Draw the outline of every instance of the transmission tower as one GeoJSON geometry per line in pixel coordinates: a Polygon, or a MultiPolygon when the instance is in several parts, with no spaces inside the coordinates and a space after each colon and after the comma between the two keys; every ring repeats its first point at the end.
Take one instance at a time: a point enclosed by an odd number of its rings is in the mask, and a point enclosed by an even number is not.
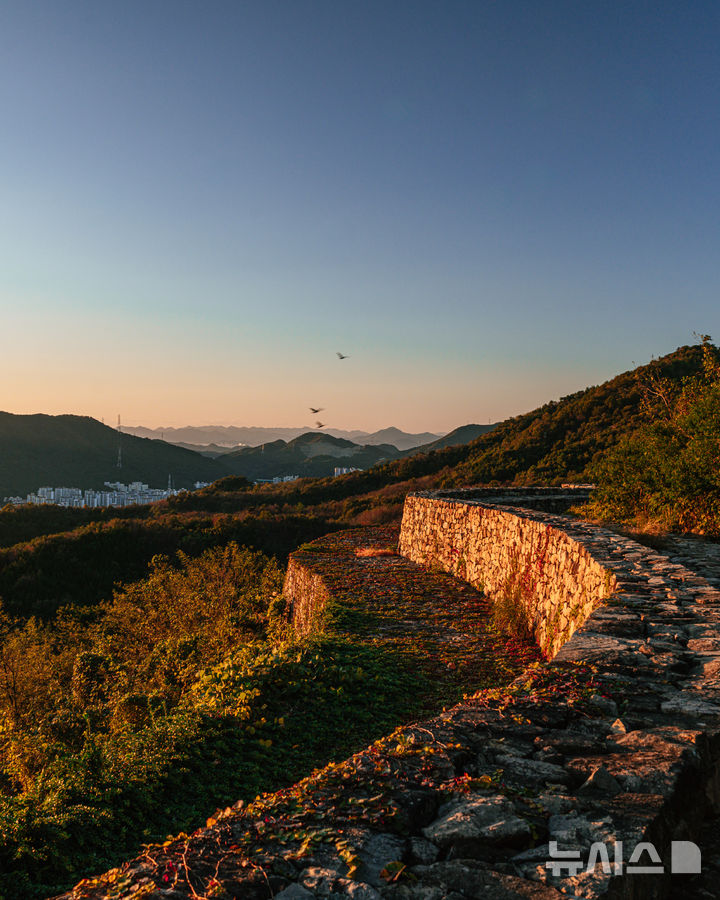
{"type": "Polygon", "coordinates": [[[121,437],[122,433],[121,428],[121,418],[119,413],[118,416],[117,426],[118,438],[118,453],[116,466],[118,469],[122,469],[122,454],[121,437]]]}

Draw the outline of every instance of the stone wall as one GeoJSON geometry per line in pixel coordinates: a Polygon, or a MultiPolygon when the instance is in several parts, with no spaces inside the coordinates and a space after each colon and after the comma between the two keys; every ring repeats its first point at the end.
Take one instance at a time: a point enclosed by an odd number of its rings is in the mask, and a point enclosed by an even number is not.
{"type": "Polygon", "coordinates": [[[297,550],[289,557],[283,592],[289,607],[289,615],[298,636],[306,635],[317,627],[329,597],[328,588],[322,576],[312,569],[313,555],[311,551],[297,550]]]}
{"type": "Polygon", "coordinates": [[[499,490],[481,492],[431,492],[409,495],[405,504],[399,547],[402,555],[422,565],[439,568],[469,582],[498,604],[519,605],[523,610],[529,629],[543,652],[551,658],[601,602],[609,597],[616,585],[616,579],[601,549],[584,533],[576,533],[568,519],[558,525],[551,514],[529,509],[530,505],[566,508],[588,496],[575,490],[537,489],[529,495],[526,490],[512,492],[499,490]]]}

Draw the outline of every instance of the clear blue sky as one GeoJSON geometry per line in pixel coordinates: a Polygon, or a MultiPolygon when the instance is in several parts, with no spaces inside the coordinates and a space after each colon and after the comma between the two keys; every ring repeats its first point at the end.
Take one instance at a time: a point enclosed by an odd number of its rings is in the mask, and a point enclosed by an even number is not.
{"type": "Polygon", "coordinates": [[[595,383],[693,340],[694,329],[720,338],[720,4],[709,2],[407,0],[123,0],[118,2],[5,0],[0,9],[0,297],[3,310],[0,407],[13,412],[74,412],[150,426],[192,424],[296,425],[311,422],[308,405],[327,407],[323,419],[335,427],[448,430],[460,424],[501,419],[595,383]]]}

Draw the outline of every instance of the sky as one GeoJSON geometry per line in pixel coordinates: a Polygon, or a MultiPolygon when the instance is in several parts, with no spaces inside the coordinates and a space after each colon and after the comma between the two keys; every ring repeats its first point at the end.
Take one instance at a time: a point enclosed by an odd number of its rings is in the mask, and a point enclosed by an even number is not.
{"type": "Polygon", "coordinates": [[[720,341],[720,4],[655,0],[194,0],[5,0],[0,7],[0,408],[13,413],[72,413],[148,427],[213,424],[296,426],[314,422],[309,406],[323,407],[322,420],[335,428],[448,431],[462,424],[500,421],[609,378],[708,333],[720,341]]]}

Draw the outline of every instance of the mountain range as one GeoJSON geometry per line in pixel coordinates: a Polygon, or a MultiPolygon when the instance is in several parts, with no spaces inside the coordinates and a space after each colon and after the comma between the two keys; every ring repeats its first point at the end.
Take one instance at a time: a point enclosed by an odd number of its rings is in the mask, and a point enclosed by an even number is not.
{"type": "Polygon", "coordinates": [[[408,450],[437,440],[442,436],[428,432],[415,434],[405,432],[395,427],[389,427],[370,433],[359,430],[348,431],[330,428],[319,431],[312,426],[267,428],[259,427],[224,426],[189,426],[174,428],[158,428],[152,429],[142,426],[124,426],[122,431],[141,437],[163,440],[167,442],[196,449],[235,448],[242,445],[253,447],[279,440],[289,441],[310,431],[315,431],[363,445],[391,444],[399,450],[408,450]]]}
{"type": "MultiPolygon", "coordinates": [[[[360,444],[322,432],[306,432],[287,441],[278,439],[253,447],[229,448],[218,445],[184,447],[168,442],[118,431],[91,418],[71,415],[51,416],[42,414],[26,416],[0,412],[0,497],[24,496],[42,486],[58,486],[100,489],[107,482],[144,482],[155,488],[164,488],[172,478],[173,487],[191,489],[197,481],[211,482],[229,475],[240,475],[252,480],[295,475],[303,477],[331,477],[336,466],[363,469],[401,457],[408,452],[388,443],[360,444]]],[[[430,449],[438,441],[467,440],[468,430],[485,426],[465,426],[439,439],[431,434],[430,449]]],[[[386,429],[373,437],[384,434],[416,439],[429,435],[407,435],[398,429],[386,429]]]]}
{"type": "Polygon", "coordinates": [[[404,454],[395,447],[389,444],[361,445],[327,434],[310,432],[301,435],[288,442],[282,440],[266,443],[258,447],[245,447],[218,457],[216,462],[235,474],[240,474],[252,480],[281,476],[298,475],[302,477],[323,477],[333,474],[335,467],[365,469],[378,463],[396,459],[404,454]]]}

